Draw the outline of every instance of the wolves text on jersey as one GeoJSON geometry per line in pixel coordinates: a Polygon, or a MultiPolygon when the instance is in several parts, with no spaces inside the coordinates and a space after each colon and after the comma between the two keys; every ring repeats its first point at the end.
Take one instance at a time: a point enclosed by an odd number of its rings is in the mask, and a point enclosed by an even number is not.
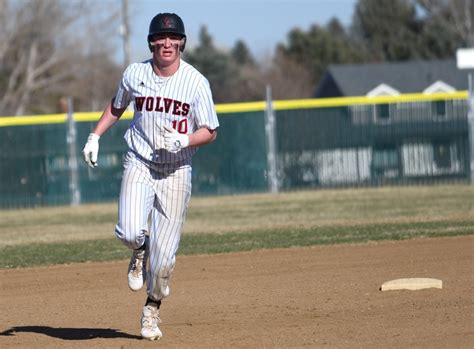
{"type": "Polygon", "coordinates": [[[147,96],[149,97],[142,96],[135,97],[136,110],[142,112],[144,108],[147,111],[153,111],[169,113],[180,116],[187,116],[190,110],[190,106],[188,103],[184,103],[180,101],[168,98],[164,98],[159,96],[147,96]]]}

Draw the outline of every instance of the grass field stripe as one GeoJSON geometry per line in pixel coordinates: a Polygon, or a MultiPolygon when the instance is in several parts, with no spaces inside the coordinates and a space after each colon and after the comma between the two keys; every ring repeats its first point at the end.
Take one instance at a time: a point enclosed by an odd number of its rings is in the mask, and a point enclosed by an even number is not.
{"type": "MultiPolygon", "coordinates": [[[[369,97],[365,96],[312,99],[286,100],[279,100],[273,101],[273,106],[275,110],[283,110],[306,109],[348,106],[353,105],[399,103],[405,103],[425,101],[431,101],[464,99],[468,99],[468,91],[458,91],[451,93],[446,93],[424,94],[420,93],[414,94],[404,94],[396,96],[385,96],[369,97]]],[[[62,123],[66,123],[66,114],[48,114],[50,115],[28,116],[18,116],[0,117],[0,127],[49,124],[62,123]]],[[[256,112],[265,110],[265,101],[254,102],[219,104],[216,105],[216,110],[218,114],[223,114],[243,112],[256,112]]],[[[73,114],[76,122],[92,122],[96,121],[100,118],[101,112],[78,112],[73,114]]],[[[133,118],[133,111],[126,111],[120,119],[129,120],[133,118]]]]}

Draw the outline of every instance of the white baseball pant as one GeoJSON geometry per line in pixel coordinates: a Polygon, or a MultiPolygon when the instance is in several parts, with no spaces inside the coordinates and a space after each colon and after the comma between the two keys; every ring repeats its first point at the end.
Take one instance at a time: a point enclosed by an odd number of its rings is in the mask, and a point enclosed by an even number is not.
{"type": "Polygon", "coordinates": [[[116,236],[127,246],[132,249],[137,249],[143,245],[147,231],[149,235],[149,260],[146,278],[148,296],[155,300],[160,300],[169,295],[169,280],[175,265],[175,257],[178,247],[192,188],[191,179],[192,170],[190,161],[167,164],[157,164],[141,159],[130,150],[124,159],[124,171],[120,193],[118,222],[115,229],[116,236]]]}

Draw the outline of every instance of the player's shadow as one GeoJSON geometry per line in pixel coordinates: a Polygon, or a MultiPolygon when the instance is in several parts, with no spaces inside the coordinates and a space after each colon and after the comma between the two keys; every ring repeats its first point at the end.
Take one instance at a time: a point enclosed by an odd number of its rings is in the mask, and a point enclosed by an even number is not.
{"type": "Polygon", "coordinates": [[[137,339],[141,339],[141,337],[125,333],[115,329],[103,328],[57,328],[46,326],[17,326],[0,333],[0,336],[12,336],[16,333],[23,332],[43,334],[52,337],[58,338],[64,340],[89,340],[99,338],[118,338],[137,339]]]}

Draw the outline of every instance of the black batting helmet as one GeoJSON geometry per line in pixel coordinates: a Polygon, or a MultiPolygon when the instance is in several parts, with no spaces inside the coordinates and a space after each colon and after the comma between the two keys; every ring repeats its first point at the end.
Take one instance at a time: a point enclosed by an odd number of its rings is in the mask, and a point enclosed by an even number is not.
{"type": "Polygon", "coordinates": [[[180,46],[180,50],[183,51],[185,46],[186,40],[186,36],[185,31],[184,24],[181,18],[177,14],[173,13],[160,13],[153,18],[150,23],[149,29],[149,33],[147,39],[150,51],[154,51],[150,44],[152,36],[156,34],[169,33],[176,34],[180,35],[184,39],[184,43],[180,46]]]}

